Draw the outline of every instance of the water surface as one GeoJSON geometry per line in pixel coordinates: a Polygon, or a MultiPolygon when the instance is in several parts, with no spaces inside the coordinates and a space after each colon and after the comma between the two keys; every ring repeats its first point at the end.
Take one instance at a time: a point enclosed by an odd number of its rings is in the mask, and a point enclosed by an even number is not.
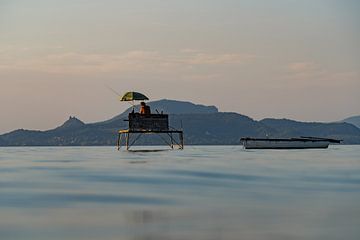
{"type": "Polygon", "coordinates": [[[277,239],[360,239],[360,146],[332,146],[328,149],[314,150],[265,150],[247,151],[238,146],[188,146],[182,151],[140,152],[118,152],[114,147],[48,147],[0,148],[0,240],[25,239],[29,240],[56,239],[62,240],[73,239],[122,239],[126,240],[165,239],[277,239]]]}

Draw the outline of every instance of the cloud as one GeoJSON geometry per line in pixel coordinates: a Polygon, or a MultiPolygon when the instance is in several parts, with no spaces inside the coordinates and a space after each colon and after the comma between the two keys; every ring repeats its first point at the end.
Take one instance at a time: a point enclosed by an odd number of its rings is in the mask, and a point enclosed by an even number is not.
{"type": "Polygon", "coordinates": [[[227,65],[239,65],[252,62],[257,56],[249,54],[227,53],[209,53],[191,49],[181,50],[174,53],[163,53],[156,51],[146,51],[140,50],[130,51],[119,54],[100,54],[96,53],[66,52],[62,52],[63,48],[57,48],[55,53],[47,54],[42,54],[31,52],[21,58],[21,54],[18,48],[16,54],[7,51],[0,55],[0,59],[7,61],[0,61],[0,71],[29,71],[68,74],[80,74],[85,75],[89,74],[104,73],[140,72],[147,73],[169,73],[176,74],[176,72],[182,72],[185,70],[193,70],[199,66],[203,66],[211,68],[220,68],[227,65]]]}
{"type": "Polygon", "coordinates": [[[197,53],[192,55],[187,59],[185,61],[186,63],[192,65],[215,65],[234,64],[242,64],[253,60],[257,57],[255,55],[245,54],[215,54],[201,53],[197,53]]]}
{"type": "Polygon", "coordinates": [[[0,70],[23,70],[53,73],[61,73],[86,74],[110,72],[117,71],[115,72],[124,71],[135,71],[139,70],[143,67],[148,65],[160,58],[156,52],[136,51],[132,51],[126,53],[117,55],[115,54],[96,54],[90,53],[68,52],[54,53],[52,54],[32,56],[28,57],[20,58],[16,56],[13,58],[6,57],[7,61],[0,64],[0,70]]]}
{"type": "Polygon", "coordinates": [[[187,48],[186,48],[185,49],[181,49],[180,52],[183,53],[199,53],[202,52],[197,49],[187,48]]]}
{"type": "Polygon", "coordinates": [[[289,83],[293,84],[294,87],[303,86],[343,86],[344,84],[358,86],[360,83],[360,75],[358,71],[335,70],[331,68],[315,63],[311,61],[305,61],[301,62],[294,62],[287,65],[286,69],[287,69],[284,79],[289,83]]]}
{"type": "Polygon", "coordinates": [[[317,70],[319,68],[312,62],[293,62],[295,63],[291,63],[288,65],[288,69],[293,72],[305,72],[317,70]]]}
{"type": "Polygon", "coordinates": [[[325,67],[318,64],[312,61],[302,61],[300,62],[295,62],[289,63],[286,67],[286,76],[288,79],[300,81],[306,81],[310,79],[316,79],[323,78],[323,76],[328,74],[328,73],[325,67]]]}

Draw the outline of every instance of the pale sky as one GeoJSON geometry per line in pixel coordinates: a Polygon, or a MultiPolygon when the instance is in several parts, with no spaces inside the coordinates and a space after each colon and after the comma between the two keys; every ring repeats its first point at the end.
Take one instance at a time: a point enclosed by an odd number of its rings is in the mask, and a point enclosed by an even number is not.
{"type": "Polygon", "coordinates": [[[217,106],[222,111],[234,111],[259,120],[266,117],[285,118],[307,121],[335,121],[360,113],[360,1],[354,0],[156,0],[105,0],[99,1],[78,0],[0,0],[0,134],[19,128],[48,130],[64,122],[71,114],[86,122],[94,122],[108,119],[122,112],[129,106],[118,101],[116,96],[105,87],[109,86],[121,93],[133,90],[143,92],[153,100],[165,98],[217,106]]]}

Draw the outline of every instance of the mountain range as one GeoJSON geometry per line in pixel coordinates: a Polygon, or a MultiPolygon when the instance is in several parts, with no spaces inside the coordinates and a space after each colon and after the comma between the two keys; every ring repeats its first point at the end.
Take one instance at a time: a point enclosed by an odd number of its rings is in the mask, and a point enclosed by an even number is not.
{"type": "Polygon", "coordinates": [[[358,116],[353,116],[345,119],[340,122],[346,122],[352,124],[357,127],[360,128],[360,115],[358,116]]]}
{"type": "MultiPolygon", "coordinates": [[[[215,106],[206,106],[187,102],[163,99],[158,101],[149,102],[152,112],[169,113],[170,125],[175,128],[183,128],[184,132],[185,144],[190,145],[226,145],[239,144],[240,137],[288,137],[311,136],[342,139],[344,144],[360,144],[360,129],[351,123],[345,122],[324,123],[314,122],[302,122],[286,119],[273,119],[269,118],[257,121],[247,116],[232,112],[219,112],[215,106]]],[[[95,123],[85,123],[75,117],[71,117],[62,125],[51,130],[43,131],[39,131],[19,129],[6,134],[0,135],[0,146],[93,146],[116,145],[117,133],[119,129],[126,129],[128,124],[125,120],[132,109],[131,107],[124,112],[108,120],[95,123]]],[[[151,137],[138,142],[144,144],[158,144],[162,141],[154,137],[151,137]]],[[[135,110],[138,111],[139,106],[135,106],[135,110]]]]}

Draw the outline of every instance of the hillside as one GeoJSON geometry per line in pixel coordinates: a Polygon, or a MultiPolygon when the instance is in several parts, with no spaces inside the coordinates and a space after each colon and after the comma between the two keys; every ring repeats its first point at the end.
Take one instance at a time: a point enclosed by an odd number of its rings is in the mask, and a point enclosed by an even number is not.
{"type": "Polygon", "coordinates": [[[341,121],[344,122],[349,123],[354,125],[359,128],[360,128],[360,114],[359,116],[355,116],[347,118],[341,121]]]}
{"type": "MultiPolygon", "coordinates": [[[[163,100],[154,101],[147,103],[151,108],[152,113],[157,113],[157,112],[161,113],[161,112],[169,114],[196,114],[217,113],[218,109],[214,106],[207,106],[199,104],[195,104],[190,102],[182,101],[171,100],[165,99],[161,99],[163,100]]],[[[128,114],[132,111],[132,107],[129,107],[127,110],[111,119],[104,122],[108,122],[117,121],[115,120],[126,118],[128,114]]],[[[139,112],[140,107],[141,106],[137,105],[134,107],[135,111],[135,112],[139,112]]]]}
{"type": "MultiPolygon", "coordinates": [[[[345,144],[360,144],[360,129],[348,123],[307,123],[284,119],[265,119],[260,121],[256,121],[246,116],[236,113],[232,113],[218,112],[217,108],[213,106],[198,105],[193,103],[170,100],[161,100],[149,103],[153,112],[157,109],[159,111],[170,112],[170,126],[177,128],[183,127],[185,135],[185,143],[188,145],[194,144],[203,145],[239,144],[240,137],[279,137],[312,136],[325,137],[343,139],[345,144]]],[[[90,146],[115,145],[117,137],[117,133],[119,129],[127,128],[127,124],[124,120],[131,109],[131,108],[111,119],[102,122],[87,124],[74,117],[70,117],[63,125],[48,131],[34,131],[21,129],[0,136],[0,146],[90,146]]],[[[161,144],[159,138],[153,136],[143,139],[138,143],[147,144],[161,144]]]]}
{"type": "Polygon", "coordinates": [[[309,136],[313,136],[329,138],[342,139],[347,144],[360,144],[360,129],[351,124],[347,123],[329,123],[307,122],[300,122],[292,120],[286,119],[264,119],[260,121],[260,122],[269,127],[276,130],[275,137],[286,137],[309,136]]]}

